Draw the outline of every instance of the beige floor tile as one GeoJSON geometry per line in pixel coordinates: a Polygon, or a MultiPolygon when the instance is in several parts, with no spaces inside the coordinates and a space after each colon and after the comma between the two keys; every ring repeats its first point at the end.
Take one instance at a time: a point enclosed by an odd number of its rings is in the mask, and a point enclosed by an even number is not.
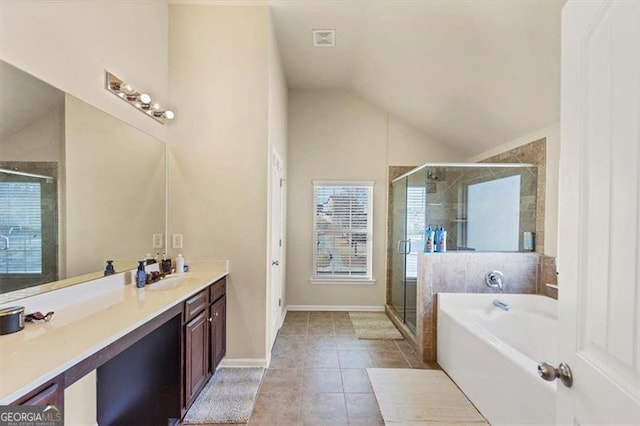
{"type": "Polygon", "coordinates": [[[298,422],[300,408],[301,396],[299,392],[291,390],[273,393],[266,393],[261,391],[257,396],[252,415],[249,424],[252,425],[280,425],[285,426],[294,425],[298,422]]]}
{"type": "Polygon", "coordinates": [[[362,368],[362,369],[341,369],[344,392],[347,393],[371,393],[373,392],[366,369],[362,368]]]}
{"type": "Polygon", "coordinates": [[[345,394],[345,398],[348,418],[350,424],[378,424],[383,423],[383,420],[379,410],[377,401],[373,394],[364,394],[355,393],[351,394],[345,394]]]}
{"type": "Polygon", "coordinates": [[[368,351],[364,350],[339,350],[338,353],[340,365],[341,368],[369,368],[374,367],[373,361],[370,356],[368,351]]]}
{"type": "Polygon", "coordinates": [[[305,323],[295,323],[291,324],[283,325],[278,333],[284,336],[287,335],[307,335],[308,331],[308,325],[305,323]]]}
{"type": "Polygon", "coordinates": [[[303,393],[300,408],[300,422],[305,425],[312,424],[347,424],[347,418],[346,407],[344,394],[340,393],[303,393]]]}
{"type": "Polygon", "coordinates": [[[265,372],[259,391],[259,393],[289,392],[294,391],[300,391],[302,384],[303,370],[300,368],[286,368],[278,369],[268,368],[265,372]]]}
{"type": "Polygon", "coordinates": [[[339,369],[311,368],[305,368],[303,374],[303,392],[308,393],[325,393],[323,392],[339,393],[343,392],[343,387],[341,374],[339,369]]]}
{"type": "Polygon", "coordinates": [[[338,368],[341,366],[339,364],[337,350],[320,350],[316,351],[312,351],[305,354],[304,368],[338,368]]]}

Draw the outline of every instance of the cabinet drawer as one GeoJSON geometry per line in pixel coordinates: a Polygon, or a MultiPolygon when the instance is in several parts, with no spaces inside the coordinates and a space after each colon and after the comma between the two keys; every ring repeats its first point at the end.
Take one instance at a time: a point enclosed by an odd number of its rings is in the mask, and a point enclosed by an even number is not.
{"type": "Polygon", "coordinates": [[[184,314],[185,316],[184,321],[187,322],[199,314],[203,310],[208,306],[209,302],[209,292],[206,290],[204,290],[189,299],[185,302],[184,314]]]}
{"type": "Polygon", "coordinates": [[[54,405],[61,409],[64,404],[64,392],[63,377],[61,375],[46,383],[17,400],[12,404],[21,405],[37,405],[41,406],[54,405]]]}
{"type": "Polygon", "coordinates": [[[224,295],[225,295],[226,291],[226,277],[223,277],[223,278],[214,283],[210,288],[211,295],[210,300],[212,303],[224,295]]]}

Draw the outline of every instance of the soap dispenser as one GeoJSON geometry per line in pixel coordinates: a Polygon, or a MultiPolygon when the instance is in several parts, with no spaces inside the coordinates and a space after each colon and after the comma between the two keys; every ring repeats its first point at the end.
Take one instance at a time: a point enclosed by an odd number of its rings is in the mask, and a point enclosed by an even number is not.
{"type": "Polygon", "coordinates": [[[145,287],[146,281],[145,260],[140,260],[139,263],[136,273],[136,287],[141,288],[145,287]]]}
{"type": "Polygon", "coordinates": [[[106,260],[106,264],[107,262],[104,272],[104,276],[112,275],[115,274],[115,268],[114,270],[113,260],[106,260]]]}

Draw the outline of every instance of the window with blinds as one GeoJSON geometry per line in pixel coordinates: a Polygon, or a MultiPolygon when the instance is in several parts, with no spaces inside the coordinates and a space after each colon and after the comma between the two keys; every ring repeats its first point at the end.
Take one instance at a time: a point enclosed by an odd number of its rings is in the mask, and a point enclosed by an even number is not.
{"type": "Polygon", "coordinates": [[[372,280],[372,204],[373,182],[322,182],[314,181],[314,219],[313,226],[314,232],[313,279],[320,280],[372,280]]]}
{"type": "Polygon", "coordinates": [[[42,218],[41,187],[40,183],[34,182],[0,182],[0,274],[42,274],[42,218]]]}
{"type": "Polygon", "coordinates": [[[427,226],[426,221],[426,188],[423,186],[409,186],[407,189],[407,198],[406,207],[407,209],[406,236],[410,243],[409,251],[406,256],[405,270],[405,274],[407,278],[417,279],[418,259],[418,254],[424,249],[424,232],[427,226]]]}

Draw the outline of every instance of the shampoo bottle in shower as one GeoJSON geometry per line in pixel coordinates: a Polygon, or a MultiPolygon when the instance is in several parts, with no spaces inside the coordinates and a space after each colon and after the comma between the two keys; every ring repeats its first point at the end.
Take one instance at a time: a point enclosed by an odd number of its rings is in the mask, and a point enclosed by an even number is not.
{"type": "Polygon", "coordinates": [[[446,239],[447,233],[446,229],[442,226],[440,226],[440,228],[436,231],[435,236],[436,234],[436,242],[435,246],[437,252],[444,253],[446,252],[446,239]]]}
{"type": "Polygon", "coordinates": [[[434,251],[434,246],[435,232],[429,225],[425,231],[425,241],[424,252],[427,253],[433,253],[434,251]]]}

